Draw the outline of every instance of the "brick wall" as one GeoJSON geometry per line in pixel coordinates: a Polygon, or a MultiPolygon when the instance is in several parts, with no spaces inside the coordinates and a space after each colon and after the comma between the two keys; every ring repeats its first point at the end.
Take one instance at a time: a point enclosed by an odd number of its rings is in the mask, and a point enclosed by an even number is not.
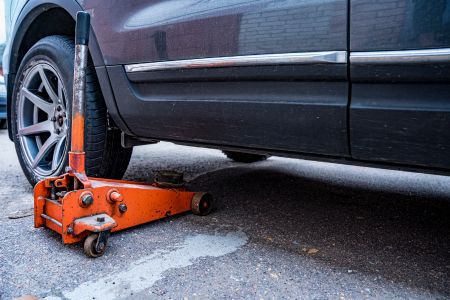
{"type": "Polygon", "coordinates": [[[313,1],[307,0],[298,0],[296,6],[280,10],[253,12],[246,13],[241,17],[239,39],[239,52],[242,54],[257,54],[271,52],[283,52],[337,50],[345,49],[346,41],[346,7],[345,2],[337,1],[326,2],[319,5],[313,1]]]}
{"type": "Polygon", "coordinates": [[[377,0],[375,1],[362,1],[352,6],[351,34],[352,48],[362,47],[369,44],[388,45],[392,47],[399,47],[402,41],[409,38],[407,33],[405,33],[405,25],[407,25],[408,11],[411,4],[409,0],[377,0]]]}

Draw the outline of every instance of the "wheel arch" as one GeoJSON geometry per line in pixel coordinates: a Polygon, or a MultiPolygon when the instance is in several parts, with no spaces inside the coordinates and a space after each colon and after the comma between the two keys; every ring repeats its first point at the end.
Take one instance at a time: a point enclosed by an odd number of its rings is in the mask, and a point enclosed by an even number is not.
{"type": "MultiPolygon", "coordinates": [[[[27,51],[38,41],[46,36],[55,35],[62,35],[75,36],[75,25],[76,13],[83,9],[75,0],[30,0],[23,8],[19,15],[12,31],[10,44],[9,55],[6,62],[8,75],[7,80],[7,103],[8,129],[9,137],[12,141],[11,122],[11,103],[12,91],[18,69],[27,51]]],[[[94,33],[91,29],[89,48],[90,55],[95,66],[104,66],[104,61],[94,33]]]]}

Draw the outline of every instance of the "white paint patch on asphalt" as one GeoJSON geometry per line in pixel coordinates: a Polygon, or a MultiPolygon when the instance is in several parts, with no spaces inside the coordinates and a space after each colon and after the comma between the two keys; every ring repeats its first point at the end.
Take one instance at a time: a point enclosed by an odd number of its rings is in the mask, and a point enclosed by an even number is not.
{"type": "Polygon", "coordinates": [[[219,257],[234,252],[241,247],[246,244],[248,239],[245,233],[240,231],[236,232],[231,232],[225,235],[209,235],[201,234],[187,237],[182,245],[178,246],[173,250],[160,250],[148,256],[142,258],[132,263],[128,269],[105,277],[99,280],[86,282],[73,290],[68,292],[62,292],[63,296],[69,299],[104,299],[118,299],[127,297],[134,293],[140,292],[152,287],[155,282],[163,278],[163,273],[171,269],[186,267],[193,264],[195,259],[202,257],[219,257]]]}

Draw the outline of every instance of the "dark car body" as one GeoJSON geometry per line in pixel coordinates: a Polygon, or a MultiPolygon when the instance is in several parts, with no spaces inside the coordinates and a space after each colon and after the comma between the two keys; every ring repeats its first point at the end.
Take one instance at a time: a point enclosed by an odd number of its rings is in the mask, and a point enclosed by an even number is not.
{"type": "Polygon", "coordinates": [[[72,0],[30,0],[23,8],[13,29],[13,38],[8,47],[8,92],[12,86],[20,59],[36,39],[51,34],[73,34],[73,18],[79,9],[92,13],[92,29],[90,50],[109,113],[129,141],[140,142],[159,140],[249,152],[388,164],[450,171],[450,0],[278,0],[203,0],[174,1],[170,0],[87,0],[76,2],[72,0]]]}

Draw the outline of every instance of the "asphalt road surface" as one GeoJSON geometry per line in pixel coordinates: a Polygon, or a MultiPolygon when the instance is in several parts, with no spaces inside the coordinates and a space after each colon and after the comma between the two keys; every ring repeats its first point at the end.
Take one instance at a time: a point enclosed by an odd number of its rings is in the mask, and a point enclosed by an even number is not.
{"type": "Polygon", "coordinates": [[[450,299],[450,177],[366,168],[273,157],[266,161],[249,165],[234,163],[223,156],[220,151],[179,146],[163,143],[136,148],[125,179],[150,181],[155,170],[170,169],[184,172],[192,190],[212,192],[217,202],[217,210],[209,216],[203,217],[185,214],[112,234],[106,254],[98,259],[86,258],[80,244],[63,246],[58,235],[44,229],[34,229],[32,216],[13,219],[8,218],[28,214],[32,208],[32,189],[21,172],[12,143],[8,140],[6,131],[0,131],[0,186],[2,207],[0,218],[0,299],[6,299],[29,294],[48,299],[214,299],[237,298],[260,299],[286,298],[319,299],[403,298],[416,299],[450,299]]]}

